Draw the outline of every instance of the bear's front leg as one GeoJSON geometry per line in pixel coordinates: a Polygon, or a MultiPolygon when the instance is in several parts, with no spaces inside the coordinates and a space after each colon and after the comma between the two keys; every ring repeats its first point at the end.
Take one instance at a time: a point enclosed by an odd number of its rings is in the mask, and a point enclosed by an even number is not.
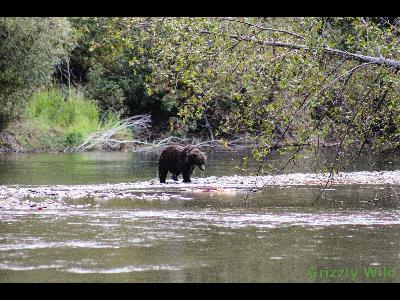
{"type": "Polygon", "coordinates": [[[185,170],[182,172],[183,178],[183,182],[186,183],[191,183],[189,172],[189,170],[185,170]]]}

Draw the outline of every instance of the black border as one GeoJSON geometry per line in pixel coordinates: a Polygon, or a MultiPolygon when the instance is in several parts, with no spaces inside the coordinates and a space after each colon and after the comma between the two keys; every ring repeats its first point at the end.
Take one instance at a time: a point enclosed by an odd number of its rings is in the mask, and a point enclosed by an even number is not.
{"type": "Polygon", "coordinates": [[[7,1],[7,5],[2,7],[0,16],[127,16],[223,16],[265,16],[278,17],[301,16],[391,16],[398,12],[395,2],[386,1],[382,3],[350,0],[344,1],[337,0],[333,1],[325,0],[314,1],[288,0],[241,1],[215,0],[188,1],[180,0],[165,1],[160,0],[146,1],[104,1],[82,0],[64,2],[56,1],[52,2],[42,1],[7,1]]]}

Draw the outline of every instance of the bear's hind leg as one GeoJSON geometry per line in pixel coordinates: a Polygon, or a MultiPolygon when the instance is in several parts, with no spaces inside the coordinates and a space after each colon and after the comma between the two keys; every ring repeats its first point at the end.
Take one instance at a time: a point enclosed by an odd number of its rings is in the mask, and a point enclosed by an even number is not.
{"type": "Polygon", "coordinates": [[[159,167],[159,177],[160,183],[165,183],[166,181],[168,170],[163,168],[159,167]]]}
{"type": "Polygon", "coordinates": [[[175,174],[177,173],[173,174],[172,174],[171,178],[175,181],[178,181],[178,175],[180,174],[175,174]]]}

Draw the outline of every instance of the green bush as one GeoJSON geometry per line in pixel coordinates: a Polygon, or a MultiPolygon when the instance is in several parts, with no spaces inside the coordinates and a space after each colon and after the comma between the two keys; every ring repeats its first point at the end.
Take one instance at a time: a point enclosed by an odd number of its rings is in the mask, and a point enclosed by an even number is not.
{"type": "Polygon", "coordinates": [[[70,132],[66,134],[66,144],[67,146],[71,146],[78,145],[83,140],[83,136],[81,132],[74,131],[70,131],[70,132]]]}
{"type": "MultiPolygon", "coordinates": [[[[112,127],[120,122],[119,116],[114,113],[109,113],[101,119],[99,109],[94,101],[86,99],[74,90],[69,100],[64,97],[62,92],[58,89],[49,89],[38,92],[32,97],[26,110],[25,121],[35,125],[37,132],[39,127],[41,132],[57,132],[56,137],[63,136],[62,141],[64,147],[75,146],[83,142],[84,138],[88,135],[94,132],[112,127]]],[[[47,135],[51,136],[50,140],[54,140],[55,136],[47,135]]],[[[45,144],[48,145],[49,141],[46,140],[45,144]]],[[[60,143],[59,138],[56,143],[60,143]]],[[[45,141],[44,136],[41,140],[45,141]]]]}
{"type": "Polygon", "coordinates": [[[93,101],[87,100],[80,96],[75,92],[72,94],[70,99],[65,99],[60,90],[50,89],[36,93],[29,104],[27,110],[27,117],[31,119],[35,119],[39,120],[43,127],[64,129],[70,133],[73,132],[75,136],[82,136],[100,129],[99,122],[99,110],[93,101]]]}

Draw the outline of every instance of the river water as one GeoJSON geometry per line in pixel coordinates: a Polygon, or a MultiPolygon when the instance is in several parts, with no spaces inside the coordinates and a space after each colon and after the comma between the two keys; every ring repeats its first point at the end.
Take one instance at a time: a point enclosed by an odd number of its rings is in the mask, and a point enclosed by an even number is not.
{"type": "MultiPolygon", "coordinates": [[[[400,282],[400,224],[399,187],[388,185],[354,186],[333,186],[312,206],[314,200],[320,191],[320,187],[294,186],[269,187],[244,201],[246,193],[192,193],[189,198],[151,199],[111,199],[99,202],[89,198],[65,201],[70,205],[43,209],[0,209],[0,282],[353,282],[400,282]]],[[[0,156],[0,186],[73,185],[133,182],[151,180],[157,177],[157,153],[88,153],[66,154],[5,154],[0,156]]],[[[250,153],[244,151],[208,151],[208,165],[205,172],[196,171],[193,179],[211,176],[248,175],[258,165],[250,160],[249,170],[241,170],[238,165],[243,157],[250,153]]],[[[400,166],[398,156],[364,157],[359,162],[348,167],[348,171],[399,170],[400,166]]],[[[303,158],[285,168],[286,173],[312,171],[312,154],[305,154],[303,158]]],[[[285,162],[285,158],[275,154],[270,157],[276,169],[285,162]]],[[[333,156],[326,152],[319,159],[333,156]]]]}

